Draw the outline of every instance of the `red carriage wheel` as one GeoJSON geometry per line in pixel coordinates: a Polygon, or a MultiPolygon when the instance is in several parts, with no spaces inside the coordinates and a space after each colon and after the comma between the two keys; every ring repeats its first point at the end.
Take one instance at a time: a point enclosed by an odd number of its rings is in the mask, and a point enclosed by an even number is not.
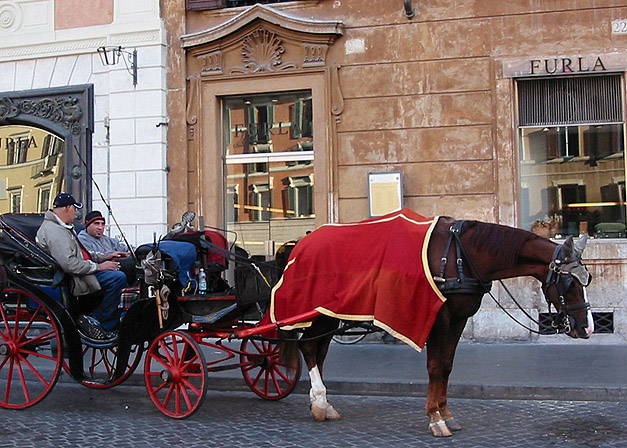
{"type": "Polygon", "coordinates": [[[296,368],[290,368],[280,362],[278,345],[272,342],[261,340],[243,339],[241,346],[240,362],[243,378],[252,391],[262,398],[269,400],[276,400],[284,398],[292,392],[300,377],[301,369],[301,361],[299,356],[296,368]]]}
{"type": "Polygon", "coordinates": [[[54,316],[41,300],[24,290],[16,288],[6,288],[0,296],[0,407],[11,409],[23,409],[34,405],[47,396],[53,388],[59,378],[62,362],[62,343],[58,325],[54,316]]]}
{"type": "Polygon", "coordinates": [[[206,394],[208,377],[207,372],[207,367],[204,356],[197,342],[188,334],[174,331],[161,334],[152,343],[147,351],[144,372],[146,386],[149,396],[157,408],[167,416],[179,419],[190,416],[197,411],[203,401],[206,394]]]}
{"type": "MultiPolygon", "coordinates": [[[[83,342],[82,350],[85,379],[79,383],[89,388],[100,389],[104,389],[113,387],[120,384],[130,377],[140,363],[143,352],[143,345],[132,345],[128,362],[125,370],[121,377],[113,381],[110,380],[114,372],[117,361],[117,352],[118,348],[116,346],[108,347],[95,347],[88,345],[83,342]]],[[[69,365],[64,361],[63,366],[66,373],[70,374],[69,365]]]]}

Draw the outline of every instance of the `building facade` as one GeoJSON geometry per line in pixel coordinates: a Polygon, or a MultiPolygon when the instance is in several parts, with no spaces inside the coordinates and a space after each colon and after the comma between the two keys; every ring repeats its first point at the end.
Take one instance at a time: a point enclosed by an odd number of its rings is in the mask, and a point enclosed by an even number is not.
{"type": "MultiPolygon", "coordinates": [[[[131,243],[152,241],[154,231],[160,236],[167,231],[166,98],[166,56],[165,33],[158,0],[138,0],[130,2],[119,0],[8,0],[0,3],[0,212],[40,212],[48,209],[57,192],[68,190],[87,204],[87,209],[94,208],[108,214],[102,198],[110,204],[115,217],[131,243]],[[108,57],[115,56],[115,65],[104,65],[96,50],[101,47],[109,48],[108,57]]],[[[111,235],[120,234],[119,230],[112,228],[111,235]]]]}
{"type": "MultiPolygon", "coordinates": [[[[401,203],[426,216],[447,215],[521,227],[557,240],[586,233],[592,236],[584,257],[595,279],[587,290],[599,329],[614,336],[601,335],[596,341],[627,338],[625,196],[625,72],[627,67],[627,4],[624,0],[505,2],[498,1],[326,0],[276,1],[220,0],[174,0],[162,3],[168,42],[168,167],[169,217],[172,222],[188,208],[200,213],[206,224],[228,229],[229,238],[256,255],[270,254],[277,246],[327,222],[358,221],[369,217],[373,204],[398,203],[399,184],[370,182],[375,174],[401,174],[401,203]]],[[[479,313],[468,324],[464,337],[479,340],[538,340],[536,336],[515,324],[487,297],[479,313]]],[[[541,318],[547,310],[537,282],[521,279],[506,282],[528,312],[541,318]]],[[[507,309],[514,306],[499,286],[495,293],[507,309]]],[[[521,311],[511,310],[524,321],[521,311]]]]}

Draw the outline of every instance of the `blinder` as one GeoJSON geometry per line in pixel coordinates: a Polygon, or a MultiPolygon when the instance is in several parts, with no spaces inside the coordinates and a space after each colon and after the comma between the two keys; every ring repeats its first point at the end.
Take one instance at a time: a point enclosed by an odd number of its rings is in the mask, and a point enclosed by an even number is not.
{"type": "Polygon", "coordinates": [[[575,258],[563,260],[562,257],[563,245],[559,245],[555,250],[553,257],[553,261],[549,264],[549,271],[546,282],[547,286],[554,284],[557,286],[561,294],[565,293],[571,284],[573,279],[577,279],[581,285],[585,287],[589,285],[592,279],[591,275],[582,261],[580,252],[576,254],[575,258]]]}
{"type": "Polygon", "coordinates": [[[557,314],[553,316],[552,326],[557,329],[564,329],[568,334],[575,324],[575,319],[568,314],[568,311],[589,310],[590,306],[589,302],[585,302],[577,305],[568,306],[565,302],[564,296],[575,279],[584,287],[587,287],[593,278],[582,261],[580,251],[575,251],[575,257],[570,259],[562,259],[563,245],[564,244],[557,246],[553,255],[553,260],[549,265],[549,270],[546,282],[547,288],[552,285],[556,287],[558,293],[560,305],[557,314]]]}

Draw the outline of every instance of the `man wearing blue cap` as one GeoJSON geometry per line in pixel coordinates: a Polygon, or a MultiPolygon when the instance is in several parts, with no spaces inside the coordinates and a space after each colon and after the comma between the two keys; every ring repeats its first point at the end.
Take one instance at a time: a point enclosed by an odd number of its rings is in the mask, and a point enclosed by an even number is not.
{"type": "Polygon", "coordinates": [[[126,276],[121,272],[119,263],[112,260],[115,254],[90,254],[80,243],[75,232],[73,223],[77,209],[81,209],[83,205],[76,201],[70,193],[59,193],[53,203],[53,208],[45,213],[44,220],[37,233],[36,239],[39,245],[55,259],[63,271],[72,277],[71,294],[78,297],[94,293],[101,290],[104,294],[101,302],[95,310],[88,316],[80,316],[78,320],[79,329],[88,337],[94,339],[113,339],[117,337],[116,328],[119,322],[120,314],[118,307],[120,300],[121,290],[127,286],[126,276]]]}

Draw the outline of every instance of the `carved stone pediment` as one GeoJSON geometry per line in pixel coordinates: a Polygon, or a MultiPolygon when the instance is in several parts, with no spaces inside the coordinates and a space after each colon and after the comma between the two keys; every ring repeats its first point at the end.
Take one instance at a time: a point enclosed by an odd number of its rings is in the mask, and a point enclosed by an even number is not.
{"type": "Polygon", "coordinates": [[[204,31],[183,36],[183,46],[193,57],[195,67],[190,67],[190,73],[198,72],[202,76],[231,76],[255,74],[262,72],[271,73],[320,67],[326,65],[327,50],[334,40],[343,35],[343,24],[338,21],[313,21],[284,14],[266,5],[257,4],[219,25],[204,31]]]}

